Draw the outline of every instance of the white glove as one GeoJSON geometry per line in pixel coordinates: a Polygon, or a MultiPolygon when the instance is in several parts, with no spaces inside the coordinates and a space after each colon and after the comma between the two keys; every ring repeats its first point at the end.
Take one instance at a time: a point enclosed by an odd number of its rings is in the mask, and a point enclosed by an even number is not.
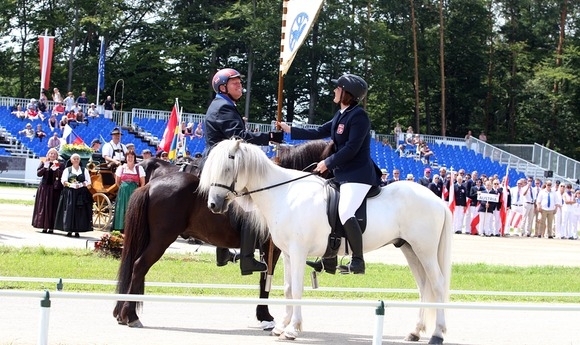
{"type": "Polygon", "coordinates": [[[51,169],[51,170],[55,171],[59,169],[59,167],[54,164],[50,167],[51,169]]]}
{"type": "Polygon", "coordinates": [[[50,162],[46,161],[44,163],[44,168],[49,168],[50,162]]]}

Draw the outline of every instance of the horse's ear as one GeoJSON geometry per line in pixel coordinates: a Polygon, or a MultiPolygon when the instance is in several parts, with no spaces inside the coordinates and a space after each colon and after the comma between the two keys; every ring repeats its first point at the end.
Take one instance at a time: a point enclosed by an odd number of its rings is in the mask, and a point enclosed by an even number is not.
{"type": "Polygon", "coordinates": [[[235,156],[235,153],[239,150],[240,144],[242,141],[241,139],[238,139],[234,140],[234,146],[233,144],[229,152],[230,156],[235,156]]]}

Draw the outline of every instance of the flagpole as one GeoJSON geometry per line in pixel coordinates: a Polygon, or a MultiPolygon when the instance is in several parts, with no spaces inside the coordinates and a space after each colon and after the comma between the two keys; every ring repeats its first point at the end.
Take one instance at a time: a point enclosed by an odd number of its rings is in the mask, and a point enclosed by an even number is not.
{"type": "Polygon", "coordinates": [[[99,46],[100,48],[99,53],[98,72],[97,91],[96,100],[96,104],[97,110],[100,106],[100,95],[101,75],[100,71],[101,57],[101,49],[103,49],[103,44],[104,36],[101,36],[100,38],[100,42],[99,46]]]}

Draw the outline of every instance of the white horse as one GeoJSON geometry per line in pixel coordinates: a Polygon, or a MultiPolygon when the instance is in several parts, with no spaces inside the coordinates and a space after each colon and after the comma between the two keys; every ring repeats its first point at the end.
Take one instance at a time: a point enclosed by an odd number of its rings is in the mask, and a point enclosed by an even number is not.
{"type": "MultiPolygon", "coordinates": [[[[267,225],[274,243],[284,254],[284,294],[287,299],[301,299],[303,292],[305,264],[308,256],[322,256],[325,252],[331,229],[326,216],[327,198],[324,188],[325,181],[317,176],[310,176],[300,171],[285,169],[274,164],[259,147],[239,140],[225,140],[214,147],[205,163],[200,183],[200,191],[208,195],[208,207],[215,213],[225,212],[231,202],[235,200],[258,209],[267,225]]],[[[442,303],[448,300],[451,270],[450,252],[452,233],[452,215],[444,202],[428,189],[413,182],[398,182],[383,188],[378,196],[367,201],[367,226],[363,236],[364,251],[369,252],[401,239],[405,241],[401,248],[408,262],[419,289],[421,301],[442,303]]],[[[405,339],[409,341],[418,341],[428,322],[432,322],[435,315],[435,327],[429,344],[442,344],[446,327],[444,309],[420,309],[419,319],[414,330],[405,339]]],[[[301,306],[287,306],[284,319],[272,332],[284,339],[295,339],[302,329],[301,306]]],[[[259,212],[247,212],[254,215],[259,212]]]]}

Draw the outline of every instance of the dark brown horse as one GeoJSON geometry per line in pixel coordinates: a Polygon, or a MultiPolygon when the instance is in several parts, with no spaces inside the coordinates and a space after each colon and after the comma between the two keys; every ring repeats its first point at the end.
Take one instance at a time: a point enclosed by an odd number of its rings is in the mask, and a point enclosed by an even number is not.
{"type": "MultiPolygon", "coordinates": [[[[151,175],[156,170],[165,170],[166,174],[151,179],[149,183],[135,191],[131,197],[125,217],[124,244],[118,276],[117,293],[126,294],[144,294],[145,274],[159,260],[169,246],[180,236],[184,238],[192,237],[217,247],[230,248],[240,248],[240,233],[232,215],[216,215],[207,208],[207,201],[197,191],[199,180],[194,174],[179,172],[175,172],[175,167],[151,160],[150,164],[158,167],[149,171],[151,175]]],[[[294,147],[287,147],[281,150],[279,156],[281,165],[294,168],[304,168],[328,155],[327,143],[320,141],[313,141],[294,147]]],[[[117,301],[113,314],[120,324],[127,324],[131,327],[142,327],[137,314],[137,308],[142,303],[136,302],[117,301]]],[[[270,313],[267,305],[258,305],[256,309],[256,318],[263,323],[263,329],[272,329],[274,319],[270,313]]],[[[272,262],[272,273],[281,254],[278,248],[269,249],[270,241],[265,241],[260,249],[267,263],[272,262]],[[269,256],[272,252],[271,261],[269,256]]],[[[269,293],[266,289],[266,273],[261,273],[259,298],[269,298],[269,293]]]]}

